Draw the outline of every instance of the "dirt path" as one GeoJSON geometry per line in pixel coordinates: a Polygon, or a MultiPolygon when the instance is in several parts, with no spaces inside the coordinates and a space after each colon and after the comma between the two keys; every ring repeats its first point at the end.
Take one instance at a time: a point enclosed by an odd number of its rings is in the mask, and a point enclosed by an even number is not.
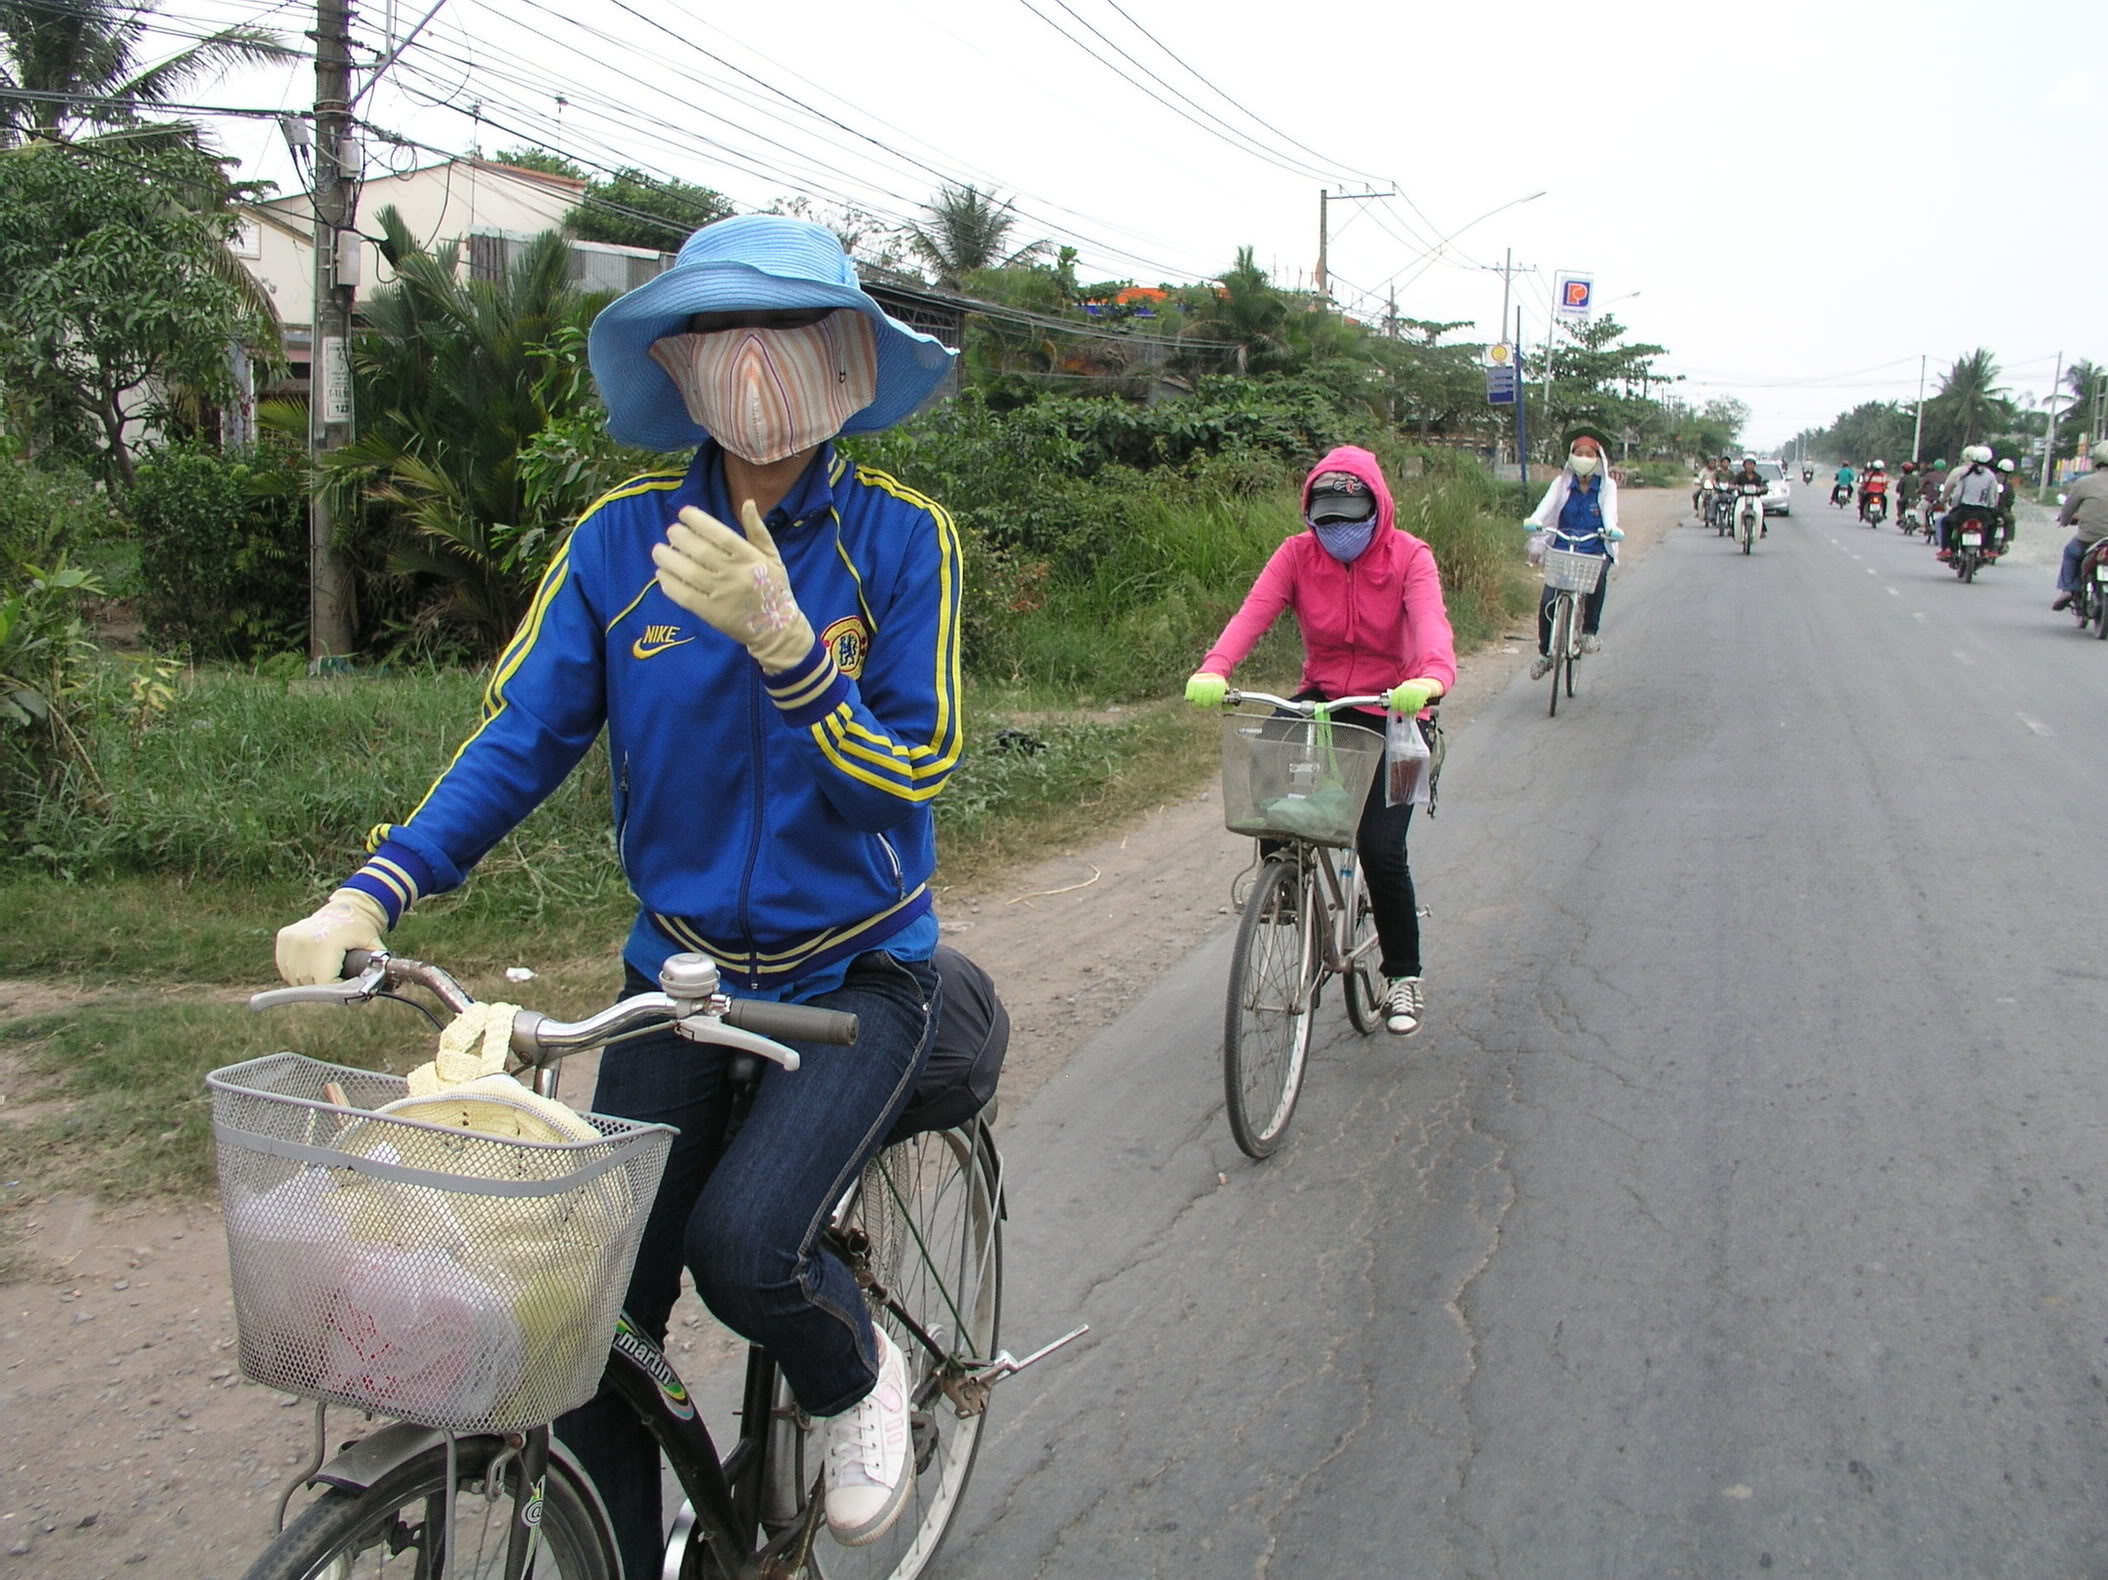
{"type": "MultiPolygon", "coordinates": [[[[310,1411],[238,1378],[220,1224],[211,1204],[98,1212],[86,1201],[58,1199],[27,1208],[18,1227],[37,1277],[0,1286],[0,1416],[7,1440],[0,1466],[0,1576],[88,1580],[134,1572],[187,1580],[239,1575],[266,1540],[282,1480],[304,1460],[310,1411]]],[[[1091,845],[1015,872],[984,890],[940,896],[948,939],[983,962],[1002,985],[1015,1030],[1001,1096],[1013,1110],[1060,1070],[1085,1037],[1116,1018],[1163,970],[1229,919],[1229,885],[1248,859],[1250,843],[1223,830],[1213,785],[1139,815],[1091,845]]],[[[1504,641],[1468,659],[1444,724],[1459,731],[1527,660],[1534,636],[1523,623],[1504,641]]],[[[711,1372],[737,1350],[689,1301],[676,1314],[671,1348],[684,1371],[711,1372]]],[[[1677,521],[1687,503],[1674,491],[1639,491],[1622,501],[1629,554],[1643,553],[1677,521]]],[[[338,1412],[337,1427],[355,1436],[356,1418],[338,1412]]],[[[1615,641],[1616,592],[1607,623],[1615,641]]]]}

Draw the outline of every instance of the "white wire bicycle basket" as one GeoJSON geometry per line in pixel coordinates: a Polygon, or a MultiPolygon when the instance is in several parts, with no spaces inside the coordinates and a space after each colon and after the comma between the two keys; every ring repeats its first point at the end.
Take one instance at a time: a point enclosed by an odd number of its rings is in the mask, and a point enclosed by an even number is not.
{"type": "Polygon", "coordinates": [[[1374,775],[1383,761],[1386,743],[1382,732],[1342,722],[1252,713],[1230,713],[1224,722],[1222,783],[1225,825],[1232,833],[1303,840],[1331,846],[1351,846],[1374,775]]]}
{"type": "Polygon", "coordinates": [[[668,1127],[583,1114],[593,1139],[527,1141],[372,1112],[408,1094],[405,1080],[282,1053],[219,1069],[209,1076],[242,1374],[271,1388],[462,1434],[513,1432],[552,1421],[597,1392],[639,1241],[673,1134],[668,1127]]]}
{"type": "Polygon", "coordinates": [[[1543,581],[1548,587],[1580,593],[1594,593],[1607,563],[1605,557],[1548,547],[1543,556],[1543,581]]]}

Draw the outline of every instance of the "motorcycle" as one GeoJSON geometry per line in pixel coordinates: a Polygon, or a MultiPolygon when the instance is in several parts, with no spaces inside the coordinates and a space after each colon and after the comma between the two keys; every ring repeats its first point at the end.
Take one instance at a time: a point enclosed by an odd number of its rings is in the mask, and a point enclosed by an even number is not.
{"type": "Polygon", "coordinates": [[[1801,470],[1801,474],[1804,485],[1812,483],[1814,475],[1814,468],[1811,466],[1804,466],[1801,470]]]}
{"type": "Polygon", "coordinates": [[[1850,505],[1852,497],[1852,485],[1843,481],[1838,481],[1833,487],[1830,501],[1834,507],[1841,508],[1850,505]]]}
{"type": "Polygon", "coordinates": [[[1898,524],[1907,536],[1914,537],[1922,530],[1929,539],[1933,531],[1927,508],[1922,497],[1912,500],[1902,513],[1898,524]]]}
{"type": "Polygon", "coordinates": [[[1869,491],[1862,498],[1860,506],[1860,518],[1871,529],[1877,529],[1887,518],[1887,503],[1885,491],[1869,491]]]}
{"type": "Polygon", "coordinates": [[[2070,608],[2082,631],[2091,623],[2097,640],[2108,640],[2108,539],[2092,546],[2081,560],[2078,583],[2070,608]]]}
{"type": "Polygon", "coordinates": [[[1959,579],[1972,583],[1978,570],[1997,558],[1997,550],[1985,548],[1993,529],[1991,513],[1980,506],[1958,506],[1949,513],[1948,530],[1952,566],[1959,579]]]}
{"type": "Polygon", "coordinates": [[[1754,543],[1763,530],[1763,500],[1768,490],[1764,483],[1741,483],[1734,506],[1734,527],[1744,555],[1752,553],[1754,543]]]}
{"type": "Polygon", "coordinates": [[[1732,530],[1735,493],[1731,482],[1722,481],[1715,484],[1710,503],[1710,521],[1719,536],[1725,536],[1732,530]]]}

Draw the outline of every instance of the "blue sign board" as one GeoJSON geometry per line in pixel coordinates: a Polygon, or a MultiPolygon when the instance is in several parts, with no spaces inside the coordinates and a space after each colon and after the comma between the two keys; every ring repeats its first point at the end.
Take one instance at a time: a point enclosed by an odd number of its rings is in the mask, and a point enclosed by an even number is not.
{"type": "Polygon", "coordinates": [[[1486,367],[1487,401],[1493,405],[1514,405],[1517,393],[1517,371],[1513,365],[1494,364],[1486,367]]]}

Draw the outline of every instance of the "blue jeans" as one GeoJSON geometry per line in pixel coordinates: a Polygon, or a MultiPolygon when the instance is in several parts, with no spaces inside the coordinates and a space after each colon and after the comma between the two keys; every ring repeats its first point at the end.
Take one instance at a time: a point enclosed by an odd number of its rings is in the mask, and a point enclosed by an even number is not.
{"type": "MultiPolygon", "coordinates": [[[[624,1305],[636,1328],[662,1343],[685,1264],[705,1304],[728,1328],[769,1351],[801,1405],[813,1415],[836,1415],[862,1400],[876,1381],[876,1340],[861,1291],[848,1267],[818,1242],[832,1209],[882,1142],[916,1086],[936,1022],[940,987],[933,966],[874,951],[855,959],[842,986],[812,1002],[860,1016],[859,1041],[850,1047],[796,1044],[802,1067],[790,1073],[766,1063],[749,1113],[730,1145],[723,1145],[726,1051],[663,1032],[610,1048],[602,1058],[595,1111],[678,1126],[624,1305]]],[[[658,1449],[647,1430],[618,1396],[607,1390],[555,1426],[604,1495],[629,1575],[657,1575],[664,1545],[658,1449]]],[[[653,987],[631,969],[625,997],[653,987]]]]}
{"type": "Polygon", "coordinates": [[[2077,589],[2081,564],[2085,555],[2092,545],[2088,540],[2075,535],[2065,546],[2057,585],[2060,592],[2073,592],[2077,589]]]}

